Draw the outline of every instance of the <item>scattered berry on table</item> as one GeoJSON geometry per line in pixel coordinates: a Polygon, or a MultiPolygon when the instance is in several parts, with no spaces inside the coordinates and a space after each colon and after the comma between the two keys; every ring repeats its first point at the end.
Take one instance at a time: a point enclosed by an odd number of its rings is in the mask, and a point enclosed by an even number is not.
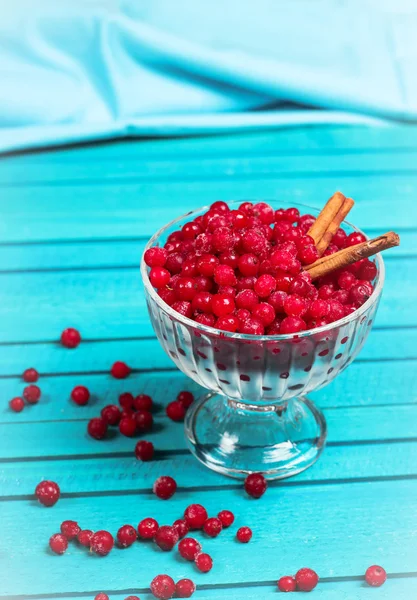
{"type": "Polygon", "coordinates": [[[61,342],[64,347],[72,349],[75,348],[80,344],[81,340],[81,336],[78,330],[74,328],[67,328],[62,332],[61,337],[61,342]]]}
{"type": "Polygon", "coordinates": [[[202,505],[198,504],[191,504],[186,508],[184,513],[184,517],[188,525],[191,530],[201,529],[208,517],[207,511],[202,505]]]}
{"type": "Polygon", "coordinates": [[[184,420],[186,410],[183,403],[177,400],[176,400],[169,403],[166,408],[166,413],[169,418],[175,422],[179,422],[184,420]]]}
{"type": "Polygon", "coordinates": [[[383,585],[387,579],[387,575],[385,570],[381,567],[377,565],[373,565],[368,568],[365,574],[365,579],[368,584],[373,587],[379,587],[383,585]]]}
{"type": "Polygon", "coordinates": [[[200,553],[195,556],[195,557],[194,561],[198,570],[204,573],[208,572],[212,569],[213,563],[211,556],[205,553],[200,553]]]}
{"type": "Polygon", "coordinates": [[[141,433],[147,432],[151,430],[153,426],[153,418],[152,414],[148,411],[144,410],[138,410],[134,416],[138,432],[141,433]]]}
{"type": "Polygon", "coordinates": [[[91,539],[94,533],[92,530],[82,530],[78,533],[77,538],[77,540],[82,546],[90,548],[91,539]]]}
{"type": "Polygon", "coordinates": [[[193,538],[189,537],[190,538],[185,538],[180,541],[178,545],[178,549],[181,556],[185,559],[193,562],[196,556],[201,550],[201,546],[199,542],[193,538]]]}
{"type": "Polygon", "coordinates": [[[74,402],[78,405],[83,406],[87,404],[89,400],[90,396],[90,393],[88,389],[84,386],[77,386],[75,387],[74,387],[71,393],[71,397],[74,402]]]}
{"type": "Polygon", "coordinates": [[[140,598],[136,596],[129,596],[124,599],[126,600],[140,600],[140,598]]]}
{"type": "Polygon", "coordinates": [[[135,418],[131,417],[122,417],[119,423],[119,430],[122,435],[129,437],[133,437],[137,431],[137,427],[135,418]]]}
{"type": "Polygon", "coordinates": [[[153,407],[153,403],[152,399],[149,395],[145,394],[139,394],[139,395],[135,397],[133,401],[133,405],[134,409],[138,411],[141,410],[147,411],[151,411],[153,407]]]}
{"type": "Polygon", "coordinates": [[[161,476],[154,482],[153,487],[153,491],[156,496],[161,499],[166,500],[173,496],[177,488],[176,481],[172,477],[168,476],[161,476]]]}
{"type": "Polygon", "coordinates": [[[179,540],[179,536],[176,529],[172,526],[160,526],[154,535],[154,540],[158,547],[165,551],[169,551],[173,549],[173,548],[179,540]]]}
{"type": "Polygon", "coordinates": [[[249,527],[245,526],[239,528],[236,534],[236,537],[239,542],[244,543],[248,543],[252,537],[252,531],[249,527]]]}
{"type": "Polygon", "coordinates": [[[92,437],[97,440],[101,440],[106,436],[107,430],[107,423],[101,418],[96,417],[90,420],[87,427],[88,434],[92,437]]]}
{"type": "Polygon", "coordinates": [[[138,525],[138,534],[140,538],[148,540],[153,539],[159,527],[158,523],[155,519],[151,518],[144,518],[138,525]]]}
{"type": "Polygon", "coordinates": [[[60,533],[55,533],[57,534],[52,535],[49,541],[49,545],[52,551],[57,554],[64,554],[68,547],[68,540],[64,535],[60,533]]]}
{"type": "Polygon", "coordinates": [[[309,568],[302,568],[296,573],[295,578],[297,586],[297,591],[305,591],[307,592],[312,590],[316,587],[319,580],[317,573],[313,570],[309,568]]]}
{"type": "Polygon", "coordinates": [[[203,526],[203,531],[210,537],[217,537],[220,533],[222,530],[222,523],[220,519],[216,517],[213,517],[206,520],[203,526]]]}
{"type": "Polygon", "coordinates": [[[267,482],[265,478],[262,474],[258,473],[252,473],[246,477],[244,484],[245,489],[248,494],[252,497],[257,499],[261,497],[265,492],[267,488],[267,482]]]}
{"type": "Polygon", "coordinates": [[[106,556],[112,549],[114,545],[114,539],[112,535],[108,532],[104,530],[101,530],[94,533],[90,541],[90,547],[91,551],[98,555],[102,556],[106,556]]]}
{"type": "Polygon", "coordinates": [[[184,519],[177,519],[173,524],[173,526],[176,530],[178,534],[180,539],[184,538],[188,533],[189,529],[188,525],[184,519]]]}
{"type": "Polygon", "coordinates": [[[124,548],[131,546],[137,539],[137,534],[136,530],[133,526],[129,525],[125,525],[118,529],[117,535],[117,539],[120,546],[124,548]]]}
{"type": "Polygon", "coordinates": [[[119,424],[121,417],[121,411],[117,405],[106,405],[101,411],[101,417],[107,424],[111,426],[115,426],[119,424]]]}
{"type": "Polygon", "coordinates": [[[25,405],[23,398],[19,397],[15,397],[9,401],[9,406],[12,411],[16,412],[20,412],[24,409],[25,405]]]}
{"type": "Polygon", "coordinates": [[[128,392],[126,392],[119,395],[119,403],[123,409],[133,409],[133,406],[134,398],[132,394],[128,392]]]}
{"type": "Polygon", "coordinates": [[[152,581],[150,585],[151,591],[155,598],[162,600],[169,600],[174,596],[176,588],[174,580],[170,576],[165,574],[161,574],[156,576],[152,581]]]}
{"type": "Polygon", "coordinates": [[[36,385],[31,384],[33,385],[26,386],[23,391],[23,396],[26,401],[31,404],[36,404],[39,400],[41,396],[41,392],[40,388],[36,385]]]}
{"type": "Polygon", "coordinates": [[[223,510],[218,513],[218,517],[221,522],[223,527],[226,528],[232,525],[235,519],[234,515],[231,511],[227,510],[223,510]]]}
{"type": "Polygon", "coordinates": [[[106,594],[102,592],[100,592],[95,596],[94,600],[109,600],[109,596],[106,594]]]}
{"type": "Polygon", "coordinates": [[[71,520],[67,520],[62,522],[60,528],[61,532],[69,541],[75,539],[78,535],[80,533],[81,529],[76,521],[71,520]]]}
{"type": "Polygon", "coordinates": [[[47,507],[51,507],[59,500],[60,496],[60,489],[57,483],[48,480],[44,480],[37,485],[35,490],[35,494],[37,498],[40,503],[47,507]]]}
{"type": "Polygon", "coordinates": [[[144,462],[151,461],[154,455],[154,447],[152,442],[142,440],[138,441],[135,447],[135,455],[137,459],[144,462]]]}
{"type": "Polygon", "coordinates": [[[296,581],[294,577],[292,576],[284,576],[279,579],[277,583],[278,589],[282,592],[292,592],[296,590],[296,581]]]}
{"type": "Polygon", "coordinates": [[[192,580],[188,579],[180,579],[176,584],[176,588],[175,593],[176,597],[181,598],[188,598],[192,596],[196,589],[196,586],[192,580]]]}
{"type": "Polygon", "coordinates": [[[32,368],[27,368],[23,373],[22,377],[25,382],[30,383],[35,383],[39,378],[39,374],[36,369],[32,368]]]}
{"type": "Polygon", "coordinates": [[[114,378],[118,379],[122,379],[127,378],[131,371],[130,367],[124,362],[122,361],[117,361],[112,365],[111,370],[111,374],[114,378]]]}

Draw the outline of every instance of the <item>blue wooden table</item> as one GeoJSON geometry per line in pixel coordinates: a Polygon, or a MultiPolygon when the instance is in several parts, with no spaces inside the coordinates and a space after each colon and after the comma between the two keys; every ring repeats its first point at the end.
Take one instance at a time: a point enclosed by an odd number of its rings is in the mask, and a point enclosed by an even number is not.
{"type": "Polygon", "coordinates": [[[276,579],[308,565],[322,577],[313,595],[323,600],[368,599],[409,600],[417,595],[417,553],[417,309],[417,130],[413,128],[322,127],[186,140],[123,142],[2,158],[0,162],[0,383],[2,403],[0,409],[0,598],[92,598],[100,590],[117,600],[134,593],[147,600],[149,583],[158,572],[195,579],[198,599],[276,598],[276,579]],[[179,214],[218,199],[291,199],[320,207],[337,188],[358,201],[351,219],[371,235],[394,229],[402,235],[402,246],[386,254],[387,280],[375,327],[358,360],[330,385],[312,396],[325,412],[329,430],[328,446],[317,465],[293,479],[272,484],[261,501],[250,500],[243,492],[241,484],[204,469],[186,452],[181,425],[167,420],[163,408],[182,388],[199,392],[175,367],[156,341],[147,314],[137,265],[145,242],[156,229],[179,214]],[[202,502],[212,515],[227,507],[237,514],[236,526],[250,524],[255,535],[248,546],[234,542],[235,527],[216,540],[204,540],[204,548],[214,557],[214,570],[202,575],[172,554],[139,543],[127,550],[116,549],[105,559],[92,556],[73,545],[63,557],[50,554],[47,541],[64,519],[76,519],[84,528],[117,530],[119,526],[153,516],[163,523],[172,523],[190,502],[202,502]],[[86,423],[122,391],[149,392],[158,404],[158,430],[149,436],[158,450],[155,462],[141,464],[133,457],[134,440],[118,436],[98,443],[86,435],[86,423]],[[8,399],[23,392],[22,372],[33,365],[41,372],[42,401],[17,415],[8,409],[8,399]],[[52,510],[43,508],[33,500],[34,488],[43,477],[60,483],[62,498],[52,510]],[[180,489],[168,503],[158,500],[151,492],[152,481],[164,474],[176,477],[180,489]],[[370,564],[382,564],[390,575],[386,584],[378,590],[365,586],[362,575],[370,564]],[[71,352],[56,343],[62,330],[69,325],[80,329],[84,343],[71,352]],[[86,385],[94,396],[86,407],[75,406],[68,396],[76,384],[86,385]],[[133,369],[131,377],[121,381],[110,378],[109,369],[114,360],[125,360],[133,369]]]}

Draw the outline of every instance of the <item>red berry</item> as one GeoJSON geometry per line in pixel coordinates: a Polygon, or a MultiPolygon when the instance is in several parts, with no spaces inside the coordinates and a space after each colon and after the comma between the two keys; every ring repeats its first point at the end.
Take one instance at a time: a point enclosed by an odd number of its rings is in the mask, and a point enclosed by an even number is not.
{"type": "Polygon", "coordinates": [[[302,264],[305,265],[313,263],[319,258],[319,253],[314,245],[309,244],[300,248],[297,255],[302,264]]]}
{"type": "Polygon", "coordinates": [[[230,295],[222,294],[215,294],[212,299],[212,309],[214,314],[218,317],[224,316],[232,313],[235,309],[235,304],[234,300],[230,295]]]}
{"type": "Polygon", "coordinates": [[[174,421],[179,422],[184,420],[186,410],[183,404],[180,401],[176,400],[169,403],[166,408],[166,413],[169,418],[174,421]]]}
{"type": "Polygon", "coordinates": [[[176,301],[172,306],[173,309],[182,315],[188,318],[192,318],[192,307],[190,302],[184,301],[176,301]]]}
{"type": "Polygon", "coordinates": [[[36,404],[39,400],[41,395],[41,391],[39,387],[35,385],[29,385],[24,388],[23,392],[23,396],[26,401],[31,404],[36,404]]]}
{"type": "Polygon", "coordinates": [[[264,327],[268,327],[275,319],[275,311],[273,307],[269,303],[265,302],[258,303],[253,309],[252,314],[256,319],[260,320],[264,327]]]}
{"type": "Polygon", "coordinates": [[[192,307],[193,311],[198,311],[204,313],[211,313],[212,309],[212,294],[208,292],[204,291],[199,291],[194,297],[192,301],[192,307]]]}
{"type": "MultiPolygon", "coordinates": [[[[171,276],[170,272],[167,268],[161,267],[153,267],[149,273],[149,278],[152,286],[158,289],[162,288],[168,284],[170,280],[171,276]]],[[[166,262],[166,265],[168,268],[171,264],[173,255],[171,255],[171,261],[169,256],[166,262]]],[[[176,272],[180,272],[175,269],[170,271],[171,273],[176,272]]]]}
{"type": "Polygon", "coordinates": [[[136,424],[137,430],[139,433],[143,433],[147,432],[151,430],[153,426],[153,418],[152,414],[148,411],[144,410],[140,410],[136,412],[134,416],[136,424]]]}
{"type": "Polygon", "coordinates": [[[125,600],[140,600],[140,598],[136,596],[131,595],[131,596],[126,597],[125,600]]]}
{"type": "Polygon", "coordinates": [[[90,393],[88,389],[84,386],[78,386],[74,387],[71,393],[71,397],[74,402],[78,405],[82,406],[87,404],[90,397],[90,393]]]}
{"type": "Polygon", "coordinates": [[[60,489],[57,483],[51,481],[45,480],[40,482],[37,486],[35,490],[35,494],[39,502],[45,506],[50,507],[54,505],[58,500],[60,496],[60,489]]]}
{"type": "Polygon", "coordinates": [[[203,572],[204,573],[208,572],[212,569],[213,563],[213,561],[209,554],[203,553],[198,553],[195,558],[194,561],[199,571],[203,572]]]}
{"type": "Polygon", "coordinates": [[[66,520],[61,523],[60,529],[62,534],[69,540],[76,538],[81,530],[77,522],[70,520],[66,520]]]}
{"type": "Polygon", "coordinates": [[[175,546],[179,539],[179,536],[177,531],[174,527],[170,526],[160,526],[156,532],[154,538],[155,543],[164,551],[170,551],[175,546]]]}
{"type": "Polygon", "coordinates": [[[296,573],[295,578],[297,586],[297,590],[309,592],[315,588],[318,582],[319,578],[316,572],[311,569],[307,568],[302,568],[296,573]]]}
{"type": "Polygon", "coordinates": [[[27,368],[23,373],[22,377],[25,382],[29,383],[33,383],[37,381],[39,377],[39,374],[36,369],[32,368],[27,368]]]}
{"type": "Polygon", "coordinates": [[[177,400],[182,403],[186,410],[187,410],[194,400],[194,396],[191,392],[187,391],[182,391],[177,395],[177,400]]]}
{"type": "Polygon", "coordinates": [[[152,581],[150,585],[151,591],[155,598],[162,600],[169,600],[174,596],[176,588],[174,580],[168,575],[162,574],[156,576],[152,581]]]}
{"type": "Polygon", "coordinates": [[[232,286],[236,285],[237,281],[233,268],[225,264],[221,264],[216,267],[214,275],[214,279],[217,284],[221,286],[232,286]]]}
{"type": "Polygon", "coordinates": [[[314,319],[320,319],[327,316],[330,310],[329,305],[327,301],[319,298],[319,299],[313,301],[310,306],[308,311],[310,316],[314,319]]]}
{"type": "Polygon", "coordinates": [[[90,547],[91,551],[98,555],[103,556],[107,555],[112,549],[114,545],[114,539],[112,535],[108,532],[104,530],[101,530],[93,534],[90,541],[90,547]]]}
{"type": "Polygon", "coordinates": [[[248,253],[252,253],[258,256],[264,250],[266,241],[264,236],[256,229],[248,229],[243,235],[241,241],[243,250],[248,253]]]}
{"type": "Polygon", "coordinates": [[[12,411],[16,412],[20,412],[24,409],[25,403],[22,397],[15,397],[9,401],[9,406],[12,411]]]}
{"type": "Polygon", "coordinates": [[[176,481],[172,477],[168,476],[161,476],[154,482],[153,487],[153,491],[156,496],[161,499],[167,500],[173,496],[177,488],[176,481]]]}
{"type": "Polygon", "coordinates": [[[208,277],[213,277],[216,268],[219,263],[219,259],[215,256],[211,254],[204,254],[197,259],[197,267],[199,274],[208,277]]]}
{"type": "Polygon", "coordinates": [[[221,522],[223,527],[226,528],[232,525],[235,519],[234,515],[231,511],[227,510],[223,510],[218,513],[218,518],[219,518],[221,522]]]}
{"type": "Polygon", "coordinates": [[[240,324],[239,320],[236,316],[232,315],[227,316],[219,317],[215,324],[216,328],[221,330],[233,333],[237,330],[240,324]]]}
{"type": "Polygon", "coordinates": [[[101,418],[94,418],[89,421],[87,429],[89,435],[95,439],[99,440],[103,439],[106,435],[107,431],[107,423],[101,418]]]}
{"type": "Polygon", "coordinates": [[[258,319],[253,317],[248,317],[245,321],[241,322],[239,328],[239,332],[244,334],[251,335],[264,335],[264,326],[262,322],[258,319]]]}
{"type": "Polygon", "coordinates": [[[124,392],[126,393],[122,393],[119,397],[119,404],[125,409],[131,409],[133,408],[133,404],[134,398],[132,394],[128,392],[124,392]]]}
{"type": "Polygon", "coordinates": [[[282,592],[292,592],[296,590],[296,581],[294,577],[290,576],[284,576],[279,579],[277,583],[278,589],[282,592]]]}
{"type": "Polygon", "coordinates": [[[61,341],[62,345],[68,348],[72,349],[77,347],[81,341],[81,336],[78,330],[73,328],[67,328],[62,332],[61,337],[61,341]]]}
{"type": "Polygon", "coordinates": [[[52,535],[49,541],[49,545],[52,551],[57,554],[64,554],[68,547],[68,542],[67,538],[63,535],[59,533],[55,533],[57,534],[52,535]]]}
{"type": "Polygon", "coordinates": [[[144,518],[138,525],[138,532],[139,536],[143,539],[153,539],[159,527],[158,523],[155,519],[151,518],[144,518]]]}
{"type": "Polygon", "coordinates": [[[332,238],[332,243],[336,245],[339,249],[343,249],[345,247],[346,243],[347,235],[343,229],[339,228],[332,238]]]}
{"type": "Polygon", "coordinates": [[[181,301],[187,301],[191,302],[196,295],[198,291],[193,278],[189,277],[178,277],[173,285],[173,288],[177,299],[181,301]]]}
{"type": "Polygon", "coordinates": [[[180,579],[176,584],[176,589],[175,593],[176,597],[183,598],[188,598],[192,596],[196,589],[196,586],[192,580],[188,579],[180,579]]]}
{"type": "Polygon", "coordinates": [[[254,498],[258,499],[264,494],[267,488],[267,482],[265,478],[262,474],[258,473],[252,473],[247,476],[244,483],[244,486],[247,493],[254,498]]]}
{"type": "Polygon", "coordinates": [[[236,534],[237,540],[242,543],[248,543],[252,537],[252,532],[250,528],[245,526],[239,528],[236,534]]]}
{"type": "Polygon", "coordinates": [[[222,523],[220,519],[216,517],[213,517],[206,520],[203,526],[203,531],[210,537],[217,537],[220,533],[222,529],[222,523]]]}
{"type": "Polygon", "coordinates": [[[373,281],[375,278],[377,274],[377,269],[376,264],[367,259],[366,258],[359,270],[359,278],[362,280],[373,281]]]}
{"type": "Polygon", "coordinates": [[[262,298],[267,298],[276,288],[276,282],[275,278],[271,275],[267,274],[262,274],[258,279],[255,284],[254,289],[258,296],[262,298]]]}
{"type": "Polygon", "coordinates": [[[385,582],[387,578],[386,572],[381,566],[373,565],[368,568],[365,574],[365,579],[368,584],[373,587],[378,587],[382,586],[385,582]]]}
{"type": "Polygon", "coordinates": [[[136,530],[133,526],[129,525],[124,525],[118,530],[117,535],[117,539],[120,546],[124,548],[131,546],[137,539],[137,534],[136,530]]]}
{"type": "Polygon", "coordinates": [[[306,314],[308,308],[308,304],[305,298],[301,297],[296,294],[288,295],[284,302],[284,309],[285,313],[289,316],[296,317],[301,317],[306,314]]]}
{"type": "Polygon", "coordinates": [[[135,455],[137,459],[144,462],[151,461],[154,455],[154,445],[148,441],[142,440],[136,443],[135,450],[135,455]]]}
{"type": "Polygon", "coordinates": [[[131,417],[122,417],[119,423],[119,430],[121,434],[127,437],[133,437],[135,434],[137,429],[136,422],[135,418],[131,417]]]}
{"type": "Polygon", "coordinates": [[[108,425],[113,426],[117,425],[120,421],[121,417],[121,411],[117,405],[106,405],[101,411],[101,417],[108,425]]]}
{"type": "Polygon", "coordinates": [[[342,290],[348,290],[355,284],[357,280],[355,276],[355,275],[348,271],[345,271],[341,273],[337,279],[337,282],[339,286],[342,290]]]}
{"type": "Polygon", "coordinates": [[[362,243],[366,241],[366,237],[362,234],[358,232],[354,232],[347,236],[345,243],[345,246],[348,247],[356,245],[362,243]]]}
{"type": "Polygon", "coordinates": [[[181,556],[185,559],[190,561],[194,561],[195,557],[201,550],[201,546],[199,542],[193,538],[185,538],[180,541],[178,545],[178,549],[181,556]]]}
{"type": "Polygon", "coordinates": [[[130,374],[131,370],[129,366],[125,363],[121,361],[117,361],[112,365],[111,370],[111,374],[114,378],[119,379],[124,379],[130,374]]]}
{"type": "Polygon", "coordinates": [[[82,530],[77,534],[77,539],[80,544],[85,547],[90,547],[91,539],[93,535],[93,531],[89,530],[82,530]]]}
{"type": "Polygon", "coordinates": [[[147,250],[144,254],[144,260],[148,267],[164,267],[166,260],[168,254],[165,248],[156,247],[152,247],[147,250]]]}
{"type": "Polygon", "coordinates": [[[109,600],[109,596],[103,592],[99,592],[95,597],[94,600],[109,600]]]}
{"type": "Polygon", "coordinates": [[[241,308],[246,309],[250,311],[258,304],[259,300],[257,295],[254,290],[250,289],[245,289],[241,291],[236,295],[235,301],[237,308],[241,308]]]}
{"type": "Polygon", "coordinates": [[[288,334],[295,333],[306,330],[306,323],[301,318],[293,316],[289,316],[284,318],[280,326],[280,334],[288,334]]]}
{"type": "Polygon", "coordinates": [[[133,405],[134,409],[138,411],[140,410],[151,411],[153,406],[153,402],[151,397],[149,395],[143,394],[139,394],[133,401],[133,405]]]}
{"type": "Polygon", "coordinates": [[[239,257],[238,262],[238,268],[241,274],[245,276],[255,276],[258,274],[259,266],[260,262],[258,257],[254,254],[247,253],[249,254],[243,254],[239,257]]]}
{"type": "Polygon", "coordinates": [[[180,539],[184,538],[188,533],[189,532],[189,528],[185,520],[183,519],[177,519],[173,524],[173,526],[176,530],[180,539]]]}
{"type": "Polygon", "coordinates": [[[188,525],[191,530],[201,529],[208,517],[207,511],[202,505],[198,504],[191,504],[186,508],[184,513],[184,517],[188,525]]]}

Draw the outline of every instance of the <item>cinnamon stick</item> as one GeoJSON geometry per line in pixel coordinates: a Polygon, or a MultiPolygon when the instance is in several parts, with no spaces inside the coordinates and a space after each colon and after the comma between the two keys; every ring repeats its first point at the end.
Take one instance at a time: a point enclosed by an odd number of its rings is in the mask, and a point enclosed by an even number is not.
{"type": "Polygon", "coordinates": [[[341,224],[344,220],[352,208],[354,204],[353,199],[349,198],[345,198],[343,203],[341,207],[329,225],[327,229],[318,243],[315,243],[320,256],[323,254],[330,244],[333,237],[338,230],[341,224]]]}
{"type": "Polygon", "coordinates": [[[345,200],[345,196],[340,192],[336,192],[328,201],[307,233],[313,238],[316,246],[321,239],[331,223],[341,208],[345,200]]]}
{"type": "Polygon", "coordinates": [[[305,267],[305,269],[311,276],[313,280],[323,276],[331,272],[347,266],[361,259],[366,258],[389,248],[399,245],[400,241],[399,235],[391,231],[373,239],[341,250],[331,255],[320,258],[315,262],[305,267]]]}

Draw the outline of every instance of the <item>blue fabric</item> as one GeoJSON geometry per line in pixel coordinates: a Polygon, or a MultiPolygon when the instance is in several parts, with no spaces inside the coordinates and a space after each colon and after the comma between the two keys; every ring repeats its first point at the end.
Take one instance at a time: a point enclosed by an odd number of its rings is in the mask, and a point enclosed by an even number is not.
{"type": "Polygon", "coordinates": [[[383,118],[412,120],[417,118],[417,55],[415,51],[417,27],[415,2],[372,0],[320,0],[255,0],[78,0],[15,0],[2,4],[0,24],[0,150],[130,135],[180,135],[236,129],[249,129],[291,124],[369,122],[383,118]]]}

